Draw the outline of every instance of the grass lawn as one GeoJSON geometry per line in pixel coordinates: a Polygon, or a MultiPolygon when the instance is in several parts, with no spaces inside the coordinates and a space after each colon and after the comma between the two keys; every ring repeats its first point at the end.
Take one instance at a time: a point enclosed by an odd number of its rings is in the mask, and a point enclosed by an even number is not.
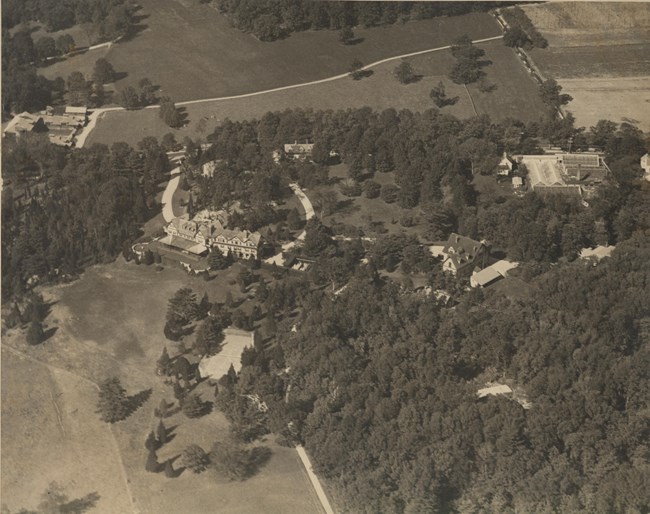
{"type": "Polygon", "coordinates": [[[470,85],[468,90],[450,81],[447,75],[454,61],[450,53],[445,50],[409,59],[421,77],[419,81],[406,85],[401,84],[391,75],[396,63],[385,63],[374,68],[372,76],[356,81],[346,77],[335,81],[245,98],[206,102],[184,106],[190,123],[180,130],[172,130],[159,119],[157,108],[128,112],[122,111],[105,113],[89,136],[87,144],[96,142],[110,144],[116,141],[125,141],[134,144],[147,136],[159,137],[172,131],[180,141],[185,136],[203,140],[225,118],[236,120],[258,118],[268,111],[277,111],[289,108],[340,109],[368,106],[377,110],[390,108],[420,111],[433,107],[428,94],[441,80],[445,85],[448,97],[458,96],[459,100],[455,105],[444,107],[442,111],[460,118],[475,116],[469,93],[478,113],[486,113],[496,120],[513,117],[528,121],[538,120],[544,109],[539,99],[536,85],[512,50],[503,46],[500,40],[481,44],[492,64],[486,67],[488,81],[497,86],[493,92],[481,93],[476,85],[470,85]]]}
{"type": "MultiPolygon", "coordinates": [[[[3,337],[3,345],[18,349],[39,362],[20,360],[5,350],[2,356],[2,424],[4,464],[2,482],[3,501],[13,508],[35,506],[42,491],[51,480],[57,479],[74,499],[96,491],[100,496],[95,512],[132,512],[131,501],[141,513],[214,512],[215,506],[221,506],[229,512],[320,512],[315,495],[294,450],[280,447],[271,441],[264,441],[273,454],[255,476],[243,483],[221,482],[209,473],[198,477],[185,473],[175,479],[143,471],[147,453],[143,445],[147,433],[157,424],[152,411],[162,398],[173,400],[172,390],[154,373],[155,363],[165,344],[173,356],[177,345],[166,340],[162,334],[168,299],[182,286],[192,287],[199,297],[207,290],[213,300],[223,301],[230,288],[236,301],[245,298],[234,281],[241,265],[235,265],[208,282],[189,276],[179,268],[157,271],[154,266],[138,266],[119,259],[113,264],[90,267],[80,279],[70,284],[44,288],[44,296],[53,302],[47,324],[58,328],[53,336],[38,347],[27,347],[21,330],[9,330],[3,337]],[[95,412],[96,382],[113,375],[118,376],[130,395],[151,389],[150,398],[126,420],[109,426],[102,423],[95,412]],[[50,391],[56,400],[60,415],[53,404],[50,391]]],[[[166,426],[174,427],[175,439],[159,451],[159,462],[177,456],[185,445],[195,441],[208,449],[212,443],[228,433],[226,421],[218,411],[197,420],[190,420],[179,414],[167,420],[166,426]]],[[[212,400],[213,390],[204,382],[198,389],[204,400],[212,400]]],[[[240,308],[247,310],[253,305],[247,300],[240,308]]],[[[190,346],[194,336],[189,336],[185,345],[190,346]]]]}
{"type": "Polygon", "coordinates": [[[63,487],[70,500],[80,498],[95,492],[100,498],[93,512],[109,514],[132,511],[122,472],[120,460],[110,428],[99,420],[94,411],[97,390],[91,383],[67,372],[54,369],[16,354],[3,348],[2,353],[2,501],[12,512],[22,508],[35,508],[49,483],[55,481],[63,487]]]}
{"type": "MultiPolygon", "coordinates": [[[[499,35],[500,31],[494,19],[487,14],[479,13],[456,17],[446,17],[381,28],[355,30],[356,37],[364,39],[359,44],[347,46],[339,44],[337,31],[312,31],[295,34],[284,40],[268,43],[260,42],[252,36],[231,28],[227,20],[209,5],[179,0],[140,0],[143,9],[137,14],[146,17],[140,22],[139,31],[132,39],[113,46],[107,56],[117,72],[126,73],[126,77],[118,83],[119,87],[135,83],[143,77],[149,77],[154,84],[160,85],[162,92],[177,101],[234,95],[319,79],[345,72],[354,58],[368,63],[392,56],[449,44],[452,40],[465,33],[476,39],[499,35]]],[[[47,69],[47,76],[61,75],[57,64],[47,69]]],[[[77,69],[86,73],[91,70],[80,60],[77,69]]],[[[66,65],[66,77],[69,72],[67,65],[74,66],[74,58],[66,65]]]]}
{"type": "MultiPolygon", "coordinates": [[[[364,195],[350,198],[341,194],[338,184],[321,185],[317,188],[305,191],[312,201],[320,192],[333,191],[337,194],[338,204],[334,212],[330,215],[323,217],[323,224],[330,226],[336,223],[342,223],[360,228],[364,231],[364,237],[374,237],[378,235],[370,229],[370,222],[381,222],[386,230],[386,234],[406,233],[417,236],[422,233],[424,225],[419,223],[411,227],[403,227],[398,221],[406,214],[411,214],[414,218],[418,217],[418,209],[402,209],[397,202],[388,204],[380,198],[368,199],[364,195]]],[[[341,164],[330,168],[329,178],[342,179],[347,178],[347,165],[341,164]]],[[[373,180],[383,185],[388,184],[395,184],[393,172],[385,173],[376,172],[373,180]]]]}

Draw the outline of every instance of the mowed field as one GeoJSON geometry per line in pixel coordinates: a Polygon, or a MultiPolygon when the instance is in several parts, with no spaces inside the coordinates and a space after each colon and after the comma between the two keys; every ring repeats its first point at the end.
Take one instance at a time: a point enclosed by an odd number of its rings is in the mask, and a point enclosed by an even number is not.
{"type": "MultiPolygon", "coordinates": [[[[189,277],[181,270],[139,266],[119,260],[114,263],[90,268],[80,279],[68,285],[48,288],[42,292],[53,303],[47,324],[58,328],[52,337],[37,347],[28,347],[20,330],[11,330],[3,335],[2,370],[2,443],[3,451],[2,502],[12,509],[36,507],[41,494],[52,480],[59,482],[71,500],[95,493],[100,496],[92,512],[169,514],[226,512],[319,513],[320,506],[294,449],[277,446],[271,436],[262,444],[270,449],[271,457],[253,477],[242,483],[227,482],[208,472],[198,476],[185,471],[174,479],[144,471],[146,452],[143,443],[147,434],[158,423],[152,412],[162,398],[173,401],[173,393],[154,373],[156,359],[166,343],[172,356],[176,353],[175,346],[164,338],[162,331],[168,298],[181,286],[191,286],[199,296],[208,290],[212,299],[222,301],[238,270],[237,265],[209,282],[189,277]],[[103,424],[96,413],[97,382],[109,376],[119,376],[129,395],[141,394],[150,395],[141,407],[125,420],[112,425],[103,424]]],[[[228,434],[228,423],[220,412],[213,412],[197,420],[190,420],[178,412],[164,422],[174,432],[173,440],[158,451],[159,462],[176,459],[186,445],[197,443],[208,449],[215,440],[224,440],[228,434]]],[[[213,390],[205,381],[196,390],[204,400],[212,400],[213,390]]],[[[235,284],[234,299],[242,296],[235,284]]]]}
{"type": "Polygon", "coordinates": [[[409,85],[400,84],[391,74],[399,61],[388,62],[374,67],[370,76],[357,81],[346,77],[329,82],[242,98],[218,100],[184,105],[189,123],[179,130],[172,130],[159,119],[157,108],[129,112],[121,111],[105,113],[87,140],[87,144],[98,143],[111,144],[117,141],[125,141],[133,145],[146,136],[160,137],[172,131],[180,141],[185,136],[203,139],[220,123],[227,118],[234,120],[259,118],[268,111],[279,111],[290,108],[335,109],[356,108],[366,106],[379,110],[390,108],[421,111],[434,107],[428,94],[441,80],[445,85],[447,96],[460,98],[456,104],[444,107],[442,111],[461,118],[467,118],[480,114],[488,114],[495,120],[512,117],[528,121],[537,121],[545,110],[539,98],[537,86],[511,49],[504,46],[500,39],[480,44],[491,64],[485,67],[488,81],[496,86],[494,91],[487,93],[480,92],[477,85],[470,85],[467,89],[450,81],[447,76],[455,60],[447,49],[407,59],[421,76],[420,80],[409,85]]]}
{"type": "Polygon", "coordinates": [[[600,119],[632,123],[644,130],[650,130],[650,3],[553,2],[549,3],[521,6],[549,43],[548,49],[534,49],[531,53],[532,58],[545,76],[555,78],[574,99],[566,108],[575,115],[578,126],[591,126],[600,119]]]}
{"type": "MultiPolygon", "coordinates": [[[[162,93],[180,101],[240,94],[323,78],[345,72],[355,58],[367,64],[387,57],[445,45],[466,32],[475,40],[500,35],[500,28],[492,17],[484,13],[455,17],[446,17],[394,25],[385,28],[355,29],[355,35],[362,40],[358,44],[347,46],[338,43],[338,31],[311,31],[294,34],[283,40],[264,43],[229,26],[228,20],[207,4],[178,0],[141,0],[139,32],[131,39],[113,46],[106,57],[118,72],[128,75],[117,83],[118,89],[146,77],[161,88],[162,93]]],[[[66,76],[75,69],[87,72],[86,64],[70,59],[42,70],[47,77],[66,76]]]]}

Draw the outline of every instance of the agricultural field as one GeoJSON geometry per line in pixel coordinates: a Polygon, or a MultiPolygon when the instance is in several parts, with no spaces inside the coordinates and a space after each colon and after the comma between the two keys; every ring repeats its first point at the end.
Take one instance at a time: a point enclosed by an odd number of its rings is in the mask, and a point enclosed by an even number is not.
{"type": "MultiPolygon", "coordinates": [[[[71,500],[97,494],[93,513],[139,512],[143,513],[213,512],[215,507],[230,512],[294,512],[319,513],[320,506],[295,450],[279,446],[270,437],[262,444],[271,451],[268,460],[261,463],[258,472],[243,483],[220,480],[211,471],[197,477],[186,471],[172,479],[145,471],[146,450],[143,444],[147,434],[158,423],[152,411],[162,398],[173,400],[171,391],[154,372],[155,363],[165,343],[173,357],[177,349],[162,334],[168,298],[181,286],[191,286],[200,297],[207,290],[212,300],[223,300],[230,288],[236,301],[245,299],[234,281],[240,266],[233,266],[209,282],[188,276],[181,270],[139,266],[119,259],[111,264],[92,267],[78,280],[70,284],[45,288],[42,292],[52,305],[46,324],[56,327],[56,332],[43,344],[31,348],[25,343],[21,331],[13,329],[3,335],[2,368],[2,417],[3,451],[2,502],[11,510],[37,506],[41,494],[52,480],[57,480],[71,500]],[[129,395],[141,395],[144,403],[130,417],[113,425],[102,423],[96,413],[96,382],[113,375],[120,378],[129,395]]],[[[195,442],[208,449],[215,440],[224,440],[228,435],[228,423],[220,412],[216,411],[192,421],[178,413],[164,420],[175,436],[158,453],[159,463],[175,459],[186,445],[195,442]]],[[[213,389],[205,381],[195,389],[205,400],[212,400],[213,389]]]]}
{"type": "MultiPolygon", "coordinates": [[[[366,64],[388,57],[445,45],[465,33],[476,39],[500,35],[498,24],[485,12],[456,17],[446,17],[378,28],[354,30],[360,43],[347,46],[339,44],[337,31],[312,31],[295,34],[286,39],[269,43],[260,42],[252,36],[231,28],[227,20],[209,5],[178,0],[141,0],[142,9],[138,13],[140,20],[137,33],[130,39],[113,46],[106,56],[117,72],[127,74],[118,84],[118,89],[146,77],[161,88],[161,92],[177,101],[234,95],[319,79],[345,72],[356,57],[366,64]]],[[[67,76],[73,68],[89,74],[93,64],[73,58],[42,70],[47,77],[67,76]]]]}
{"type": "Polygon", "coordinates": [[[555,78],[574,99],[566,108],[576,116],[577,125],[589,127],[600,119],[632,123],[644,130],[650,130],[650,4],[643,2],[636,3],[559,2],[521,6],[549,43],[548,49],[533,49],[530,55],[545,77],[555,78]]]}
{"type": "Polygon", "coordinates": [[[243,98],[216,100],[182,106],[190,122],[180,130],[172,130],[160,120],[156,109],[125,112],[121,111],[105,113],[87,140],[87,144],[98,143],[110,144],[116,141],[124,141],[134,144],[146,136],[160,137],[172,131],[180,141],[186,136],[196,139],[203,139],[212,132],[215,126],[227,118],[234,120],[258,118],[268,111],[278,111],[290,108],[341,109],[368,106],[376,110],[390,108],[422,111],[433,107],[428,92],[441,81],[445,84],[447,96],[459,98],[457,104],[442,108],[444,112],[463,119],[479,114],[487,114],[496,120],[512,117],[534,122],[542,116],[545,108],[539,99],[536,85],[512,50],[497,40],[480,44],[491,64],[485,67],[488,82],[495,86],[494,91],[482,93],[476,84],[466,87],[452,83],[447,76],[454,61],[448,49],[408,58],[420,78],[416,83],[402,85],[391,75],[398,61],[393,61],[375,66],[371,75],[357,81],[347,77],[328,82],[243,98]]]}

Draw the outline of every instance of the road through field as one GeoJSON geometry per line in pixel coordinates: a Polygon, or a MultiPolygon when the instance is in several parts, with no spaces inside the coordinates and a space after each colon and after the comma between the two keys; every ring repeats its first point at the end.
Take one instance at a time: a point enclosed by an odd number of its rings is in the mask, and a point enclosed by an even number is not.
{"type": "MultiPolygon", "coordinates": [[[[282,91],[307,87],[334,81],[349,77],[349,73],[344,73],[323,79],[274,88],[245,94],[186,101],[182,102],[177,102],[176,106],[184,106],[203,103],[224,101],[248,98],[272,93],[282,91]]],[[[83,147],[89,135],[104,114],[113,111],[126,111],[121,107],[111,107],[94,111],[89,122],[77,139],[76,147],[83,147]]],[[[413,52],[387,58],[371,63],[363,67],[362,70],[369,70],[384,63],[407,58],[449,49],[452,45],[446,45],[439,47],[413,52]]],[[[474,40],[472,44],[477,44],[502,39],[502,35],[492,37],[474,40]]],[[[144,109],[157,109],[160,105],[151,105],[144,109]]]]}
{"type": "MultiPolygon", "coordinates": [[[[348,72],[323,79],[281,87],[246,94],[222,97],[194,100],[182,102],[178,102],[176,106],[182,106],[215,101],[221,101],[245,98],[281,91],[309,86],[325,83],[349,77],[349,72],[348,72]]],[[[400,55],[383,59],[372,63],[362,67],[361,70],[367,70],[390,61],[398,60],[425,54],[442,50],[450,49],[451,45],[444,46],[400,55]]],[[[476,44],[500,39],[504,36],[501,35],[493,37],[475,40],[471,43],[476,44]]],[[[147,108],[155,108],[159,106],[150,106],[147,108]]]]}

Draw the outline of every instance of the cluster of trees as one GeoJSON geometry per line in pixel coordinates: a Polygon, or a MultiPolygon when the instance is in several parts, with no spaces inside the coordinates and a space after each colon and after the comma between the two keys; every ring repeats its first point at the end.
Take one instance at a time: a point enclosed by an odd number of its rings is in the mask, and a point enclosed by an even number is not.
{"type": "Polygon", "coordinates": [[[98,40],[111,40],[127,33],[132,23],[132,15],[135,10],[135,5],[127,0],[68,0],[64,2],[59,0],[8,0],[3,2],[2,17],[2,24],[3,32],[19,24],[34,21],[43,23],[49,32],[57,31],[69,28],[75,25],[81,25],[87,35],[96,34],[98,40]]]}
{"type": "Polygon", "coordinates": [[[221,12],[227,16],[233,26],[246,32],[250,32],[263,41],[272,41],[294,32],[312,29],[326,29],[339,30],[347,27],[362,26],[369,27],[390,25],[399,22],[426,19],[438,16],[458,15],[474,11],[482,11],[492,9],[495,4],[477,2],[467,3],[383,2],[304,2],[292,0],[213,0],[212,2],[221,12]]]}
{"type": "Polygon", "coordinates": [[[208,453],[197,444],[190,445],[183,450],[180,460],[181,464],[197,475],[211,468],[216,475],[234,481],[244,480],[256,472],[258,467],[269,459],[271,452],[267,447],[258,447],[249,450],[236,441],[227,440],[223,441],[215,441],[208,453]]]}
{"type": "MultiPolygon", "coordinates": [[[[137,88],[130,85],[120,91],[118,98],[120,105],[126,109],[132,110],[151,105],[157,102],[156,88],[147,77],[139,80],[137,88]]],[[[176,110],[172,101],[171,106],[176,110]]]]}
{"type": "Polygon", "coordinates": [[[139,235],[139,225],[146,220],[155,197],[154,182],[160,179],[169,166],[164,153],[153,137],[144,141],[139,152],[124,143],[115,143],[109,148],[103,145],[94,145],[88,148],[70,150],[51,144],[44,135],[25,135],[17,140],[4,142],[2,159],[3,177],[14,183],[3,191],[2,214],[2,263],[3,299],[22,294],[29,279],[52,280],[75,274],[87,265],[112,260],[139,235]]]}
{"type": "Polygon", "coordinates": [[[399,292],[396,284],[379,280],[367,266],[359,268],[345,290],[333,298],[328,291],[295,283],[284,286],[293,289],[294,302],[277,314],[300,313],[290,321],[298,331],[278,334],[277,348],[257,348],[244,359],[241,373],[220,387],[216,404],[227,403],[251,420],[249,395],[257,395],[269,408],[262,422],[270,430],[306,446],[317,470],[337,487],[346,509],[355,512],[533,512],[550,508],[559,512],[643,512],[649,506],[646,420],[650,329],[650,297],[644,285],[650,278],[648,232],[640,231],[619,246],[613,256],[595,267],[582,261],[556,267],[534,280],[531,297],[519,299],[475,291],[463,293],[455,309],[442,309],[435,300],[399,292]],[[525,391],[532,406],[528,411],[515,401],[500,396],[477,400],[476,390],[491,376],[506,377],[525,391]]]}
{"type": "Polygon", "coordinates": [[[475,82],[482,78],[485,74],[482,69],[485,62],[478,60],[485,55],[485,51],[473,45],[470,37],[465,35],[460,38],[452,45],[451,50],[452,55],[457,59],[450,72],[449,78],[458,84],[467,84],[475,82]]]}
{"type": "Polygon", "coordinates": [[[500,13],[509,26],[504,35],[504,42],[507,46],[516,47],[521,47],[526,49],[530,49],[534,47],[541,48],[547,48],[548,42],[534,26],[532,22],[521,8],[517,6],[514,6],[509,8],[501,10],[500,13]]]}
{"type": "Polygon", "coordinates": [[[165,96],[160,99],[160,103],[159,116],[163,121],[167,125],[172,128],[180,128],[183,124],[184,121],[181,113],[176,107],[174,103],[170,98],[165,96]]]}

